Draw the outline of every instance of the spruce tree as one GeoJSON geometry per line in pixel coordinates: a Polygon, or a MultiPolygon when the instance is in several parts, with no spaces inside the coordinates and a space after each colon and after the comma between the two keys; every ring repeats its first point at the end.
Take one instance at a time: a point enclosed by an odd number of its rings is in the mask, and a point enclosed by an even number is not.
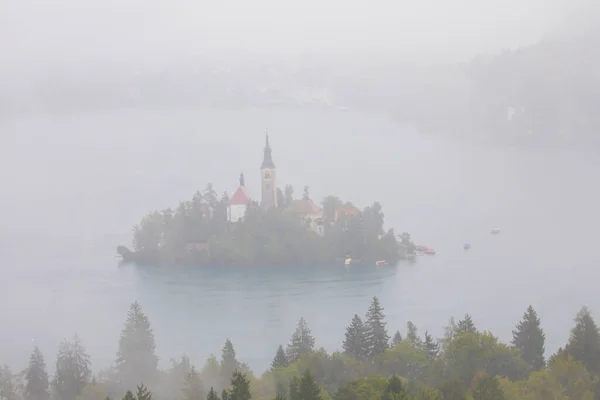
{"type": "Polygon", "coordinates": [[[487,375],[479,379],[478,379],[472,392],[473,400],[505,400],[502,388],[500,386],[499,382],[495,376],[487,375]]]}
{"type": "Polygon", "coordinates": [[[231,388],[229,392],[229,400],[251,400],[250,384],[245,374],[239,372],[235,372],[231,380],[231,388]]]}
{"type": "Polygon", "coordinates": [[[229,392],[225,389],[223,389],[221,395],[222,400],[228,400],[230,399],[229,392]]]}
{"type": "Polygon", "coordinates": [[[300,384],[299,380],[297,376],[293,376],[290,381],[289,386],[289,399],[292,400],[302,400],[300,396],[299,389],[300,384]]]}
{"type": "Polygon", "coordinates": [[[212,386],[211,387],[207,395],[206,400],[221,400],[217,393],[212,386]]]}
{"type": "Polygon", "coordinates": [[[574,320],[576,324],[571,330],[569,342],[565,348],[566,353],[570,354],[575,361],[582,361],[590,372],[597,374],[600,372],[600,333],[594,319],[591,315],[587,307],[582,307],[574,320]]]}
{"type": "Polygon", "coordinates": [[[407,391],[399,377],[394,374],[390,378],[386,387],[383,394],[382,400],[408,400],[408,395],[407,391]]]}
{"type": "Polygon", "coordinates": [[[466,333],[474,333],[477,331],[472,319],[470,315],[469,314],[465,314],[464,318],[458,322],[457,327],[457,333],[461,334],[466,333]]]}
{"type": "Polygon", "coordinates": [[[235,351],[232,342],[227,338],[222,350],[221,363],[220,374],[222,385],[222,387],[227,387],[231,380],[234,373],[239,370],[240,364],[237,359],[235,351]]]}
{"type": "Polygon", "coordinates": [[[406,340],[410,343],[412,347],[416,349],[420,349],[422,347],[422,343],[421,339],[418,335],[418,330],[416,326],[410,321],[408,321],[407,324],[407,331],[406,340]]]}
{"type": "Polygon", "coordinates": [[[284,350],[282,345],[279,345],[275,356],[271,364],[271,369],[284,368],[288,366],[289,364],[284,350]]]}
{"type": "Polygon", "coordinates": [[[288,362],[291,363],[295,362],[303,354],[307,354],[312,352],[314,348],[315,340],[304,318],[301,318],[295,331],[292,336],[291,340],[287,347],[286,352],[288,362]]]}
{"type": "Polygon", "coordinates": [[[512,331],[513,336],[512,345],[520,351],[521,358],[535,370],[543,368],[545,364],[544,356],[545,348],[545,335],[540,325],[540,321],[535,310],[530,305],[524,315],[522,320],[517,324],[515,330],[512,331]]]}
{"type": "Polygon", "coordinates": [[[58,352],[55,370],[54,381],[54,386],[61,400],[74,400],[82,391],[85,386],[89,383],[91,376],[91,365],[90,358],[77,335],[75,335],[71,342],[67,341],[61,342],[58,352]]]}
{"type": "Polygon", "coordinates": [[[306,369],[300,380],[299,387],[299,398],[303,400],[322,400],[321,393],[321,389],[319,385],[315,381],[313,377],[308,369],[306,369]]]}
{"type": "Polygon", "coordinates": [[[394,347],[401,343],[403,339],[399,331],[400,330],[397,330],[393,337],[391,342],[391,346],[394,347]]]}
{"type": "Polygon", "coordinates": [[[156,376],[157,372],[158,359],[155,353],[156,346],[154,334],[148,318],[143,312],[140,305],[135,301],[129,309],[123,330],[122,330],[119,342],[116,363],[116,369],[119,379],[127,387],[131,387],[142,382],[153,382],[156,376]]]}
{"type": "Polygon", "coordinates": [[[422,344],[423,349],[425,352],[428,359],[431,360],[435,359],[438,356],[440,348],[438,343],[434,340],[430,334],[426,330],[424,337],[423,346],[422,344]]]}
{"type": "Polygon", "coordinates": [[[366,331],[365,326],[360,317],[355,314],[350,324],[347,328],[345,335],[345,339],[342,346],[345,352],[353,356],[356,360],[360,361],[366,359],[367,355],[366,331]]]}
{"type": "Polygon", "coordinates": [[[136,399],[137,400],[152,400],[152,395],[151,393],[143,383],[141,385],[137,386],[136,399]]]}
{"type": "Polygon", "coordinates": [[[39,348],[36,346],[33,350],[25,376],[26,383],[24,393],[24,400],[49,400],[49,379],[46,370],[46,366],[44,358],[39,348]]]}
{"type": "Polygon", "coordinates": [[[131,390],[128,390],[123,398],[123,400],[136,400],[131,390]]]}
{"type": "Polygon", "coordinates": [[[384,309],[381,306],[377,297],[373,297],[372,302],[366,315],[366,333],[365,337],[366,341],[367,355],[372,358],[373,357],[384,352],[388,347],[389,339],[390,339],[387,333],[386,326],[385,317],[383,313],[384,309]]]}
{"type": "Polygon", "coordinates": [[[183,395],[183,400],[203,400],[205,396],[204,388],[200,378],[200,374],[196,371],[193,365],[186,375],[184,380],[184,384],[182,389],[183,395]]]}

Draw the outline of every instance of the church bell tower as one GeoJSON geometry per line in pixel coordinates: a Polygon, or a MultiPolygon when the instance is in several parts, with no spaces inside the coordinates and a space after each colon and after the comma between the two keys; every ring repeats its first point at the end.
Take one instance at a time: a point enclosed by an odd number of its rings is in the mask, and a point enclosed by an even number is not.
{"type": "Polygon", "coordinates": [[[264,149],[264,155],[261,167],[261,206],[265,208],[275,207],[277,206],[276,177],[276,168],[273,162],[272,157],[268,134],[267,132],[266,137],[266,143],[264,149]]]}

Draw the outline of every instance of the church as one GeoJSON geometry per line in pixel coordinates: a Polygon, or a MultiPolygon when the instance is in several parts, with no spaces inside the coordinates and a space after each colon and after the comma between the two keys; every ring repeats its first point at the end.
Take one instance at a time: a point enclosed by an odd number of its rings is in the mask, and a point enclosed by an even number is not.
{"type": "MultiPolygon", "coordinates": [[[[263,160],[260,168],[261,184],[261,191],[260,206],[264,208],[283,207],[278,202],[276,179],[276,167],[272,158],[272,151],[269,140],[269,137],[267,133],[263,154],[263,160]]],[[[307,222],[307,226],[321,236],[324,236],[323,221],[323,210],[311,200],[307,197],[293,201],[286,206],[285,212],[293,212],[301,215],[302,219],[307,222]]],[[[252,199],[245,185],[245,180],[243,172],[239,180],[239,186],[230,199],[227,215],[228,221],[233,223],[238,222],[243,220],[248,205],[252,199]]]]}

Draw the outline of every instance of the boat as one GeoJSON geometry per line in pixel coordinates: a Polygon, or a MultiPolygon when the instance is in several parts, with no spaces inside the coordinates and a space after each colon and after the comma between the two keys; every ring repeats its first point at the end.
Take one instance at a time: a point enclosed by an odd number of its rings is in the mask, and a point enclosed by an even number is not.
{"type": "Polygon", "coordinates": [[[388,265],[388,262],[385,260],[378,260],[380,261],[376,261],[376,266],[388,265]]]}
{"type": "Polygon", "coordinates": [[[491,234],[498,234],[500,233],[500,229],[499,228],[495,228],[491,230],[491,234]]]}
{"type": "Polygon", "coordinates": [[[463,249],[465,250],[469,250],[471,246],[471,245],[467,243],[463,245],[463,249]]]}
{"type": "Polygon", "coordinates": [[[436,251],[435,250],[431,248],[427,248],[425,251],[425,254],[428,255],[435,255],[436,253],[436,251]]]}

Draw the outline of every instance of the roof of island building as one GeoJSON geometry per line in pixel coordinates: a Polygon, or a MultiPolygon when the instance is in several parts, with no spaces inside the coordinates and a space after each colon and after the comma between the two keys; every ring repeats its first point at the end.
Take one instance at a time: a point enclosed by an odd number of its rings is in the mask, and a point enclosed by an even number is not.
{"type": "Polygon", "coordinates": [[[301,199],[292,201],[290,205],[285,210],[302,214],[316,214],[322,212],[322,208],[315,204],[312,200],[308,199],[301,199]]]}
{"type": "Polygon", "coordinates": [[[240,175],[240,185],[231,198],[229,204],[232,205],[247,205],[250,201],[250,197],[245,187],[245,182],[243,172],[240,175]]]}

